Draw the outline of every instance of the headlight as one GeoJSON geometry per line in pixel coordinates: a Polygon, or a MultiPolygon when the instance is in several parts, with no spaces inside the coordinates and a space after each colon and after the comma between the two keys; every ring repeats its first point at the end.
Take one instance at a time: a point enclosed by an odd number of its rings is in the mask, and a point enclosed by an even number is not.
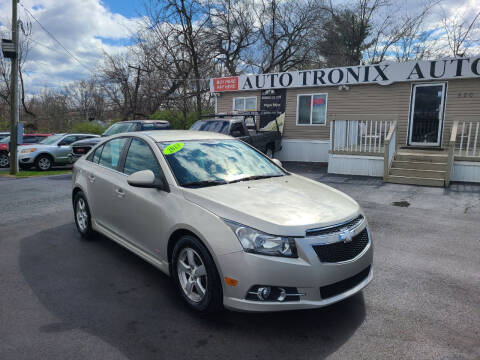
{"type": "Polygon", "coordinates": [[[38,149],[35,148],[31,148],[27,149],[23,149],[21,150],[21,154],[26,154],[34,152],[38,149]]]}
{"type": "Polygon", "coordinates": [[[295,244],[295,240],[293,238],[280,236],[270,235],[238,223],[228,220],[224,220],[226,223],[233,231],[243,247],[244,251],[263,255],[287,257],[294,258],[298,257],[295,244]]]}

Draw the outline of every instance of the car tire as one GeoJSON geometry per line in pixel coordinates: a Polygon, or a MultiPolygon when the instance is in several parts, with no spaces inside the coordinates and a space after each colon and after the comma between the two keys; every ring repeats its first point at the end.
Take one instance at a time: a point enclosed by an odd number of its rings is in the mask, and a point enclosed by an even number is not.
{"type": "Polygon", "coordinates": [[[91,225],[91,215],[88,203],[84,194],[81,190],[75,194],[73,202],[74,214],[75,223],[78,231],[83,239],[88,240],[93,240],[95,233],[91,225]]]}
{"type": "Polygon", "coordinates": [[[176,243],[173,250],[171,266],[171,274],[176,285],[178,291],[185,302],[191,309],[201,313],[210,313],[220,311],[223,307],[223,293],[220,278],[214,262],[210,254],[206,248],[196,237],[189,235],[184,235],[176,243]]]}
{"type": "Polygon", "coordinates": [[[53,161],[51,157],[47,155],[41,155],[37,157],[35,161],[35,167],[40,171],[47,171],[51,169],[53,165],[53,161]]]}
{"type": "Polygon", "coordinates": [[[7,152],[0,152],[0,168],[4,168],[9,167],[10,163],[9,160],[9,156],[7,152]]]}

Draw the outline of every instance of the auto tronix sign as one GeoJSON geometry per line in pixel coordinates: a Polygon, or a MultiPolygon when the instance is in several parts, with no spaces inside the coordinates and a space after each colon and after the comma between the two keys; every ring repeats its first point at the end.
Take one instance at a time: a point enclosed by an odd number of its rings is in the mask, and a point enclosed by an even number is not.
{"type": "Polygon", "coordinates": [[[389,85],[395,82],[465,78],[471,78],[480,77],[480,56],[475,57],[397,63],[393,62],[369,65],[332,68],[275,73],[252,75],[242,75],[224,78],[211,79],[210,84],[211,92],[256,90],[285,88],[316,87],[342,85],[367,84],[376,83],[382,85],[389,85]]]}

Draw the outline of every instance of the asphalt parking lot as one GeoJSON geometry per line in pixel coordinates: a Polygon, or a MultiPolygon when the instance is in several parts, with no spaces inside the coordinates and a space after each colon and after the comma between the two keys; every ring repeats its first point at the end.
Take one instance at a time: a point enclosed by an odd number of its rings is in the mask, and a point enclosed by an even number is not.
{"type": "Polygon", "coordinates": [[[327,175],[324,168],[301,164],[287,164],[288,169],[326,183],[354,197],[366,211],[375,243],[374,280],[362,293],[330,307],[309,311],[266,314],[251,314],[227,312],[208,317],[199,317],[180,303],[168,278],[151,266],[106,238],[91,242],[81,241],[75,230],[71,205],[69,175],[20,179],[0,178],[0,359],[323,359],[480,359],[480,185],[453,184],[447,189],[385,184],[380,179],[327,175]]]}

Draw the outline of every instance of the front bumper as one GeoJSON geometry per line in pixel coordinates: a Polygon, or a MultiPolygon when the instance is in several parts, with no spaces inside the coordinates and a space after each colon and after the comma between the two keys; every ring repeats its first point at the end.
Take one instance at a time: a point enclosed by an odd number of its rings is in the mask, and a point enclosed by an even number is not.
{"type": "Polygon", "coordinates": [[[74,163],[83,156],[86,154],[83,154],[79,155],[72,153],[71,152],[68,156],[69,160],[69,162],[73,164],[74,163]]]}
{"type": "MultiPolygon", "coordinates": [[[[238,280],[237,286],[224,285],[224,306],[233,310],[253,312],[265,312],[289,310],[309,309],[327,306],[356,294],[369,284],[373,276],[372,266],[373,256],[373,246],[370,233],[367,228],[369,239],[367,246],[355,257],[349,260],[335,263],[327,263],[321,262],[312,245],[318,245],[318,238],[296,238],[297,249],[299,257],[295,259],[288,258],[264,256],[248,253],[242,251],[224,255],[219,257],[220,266],[224,277],[228,277],[238,280]],[[249,290],[257,285],[296,288],[298,293],[304,294],[298,300],[281,302],[277,301],[259,301],[246,299],[249,290]],[[321,290],[328,286],[335,287],[338,283],[342,292],[336,292],[334,295],[322,298],[321,290]]],[[[366,222],[356,230],[357,234],[367,227],[366,222]]]]}
{"type": "Polygon", "coordinates": [[[18,160],[20,164],[30,164],[30,165],[34,163],[34,160],[36,156],[36,153],[29,153],[23,154],[19,153],[18,156],[18,160]]]}

